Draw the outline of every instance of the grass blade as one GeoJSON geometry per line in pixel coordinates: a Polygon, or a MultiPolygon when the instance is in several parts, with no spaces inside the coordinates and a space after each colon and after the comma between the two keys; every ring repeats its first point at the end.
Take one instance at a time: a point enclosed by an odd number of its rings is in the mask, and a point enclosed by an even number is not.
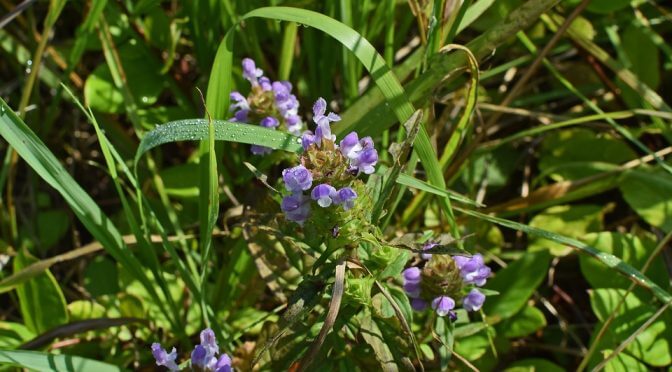
{"type": "MultiPolygon", "coordinates": [[[[276,149],[297,153],[303,150],[298,138],[290,134],[253,125],[230,122],[222,120],[213,120],[215,134],[214,139],[218,141],[225,141],[260,145],[276,149]]],[[[158,126],[144,136],[136,152],[135,161],[136,167],[143,154],[155,147],[171,142],[204,140],[208,137],[209,129],[207,119],[188,119],[171,122],[158,126]]]]}
{"type": "Polygon", "coordinates": [[[76,356],[64,355],[60,355],[30,351],[20,351],[0,350],[0,365],[7,365],[31,369],[41,371],[85,371],[89,370],[93,371],[104,372],[123,371],[123,369],[113,365],[97,361],[76,356]]]}

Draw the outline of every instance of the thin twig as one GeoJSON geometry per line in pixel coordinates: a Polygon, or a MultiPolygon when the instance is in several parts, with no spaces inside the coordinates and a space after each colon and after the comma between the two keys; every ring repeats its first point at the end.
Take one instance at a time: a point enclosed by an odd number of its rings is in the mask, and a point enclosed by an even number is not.
{"type": "Polygon", "coordinates": [[[18,5],[7,14],[0,20],[0,29],[4,28],[6,25],[28,8],[28,7],[37,0],[25,0],[20,4],[18,5]]]}

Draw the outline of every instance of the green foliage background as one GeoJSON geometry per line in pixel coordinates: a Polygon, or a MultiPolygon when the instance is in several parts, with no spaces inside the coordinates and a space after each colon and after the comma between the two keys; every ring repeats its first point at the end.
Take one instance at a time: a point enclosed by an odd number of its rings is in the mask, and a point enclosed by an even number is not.
{"type": "Polygon", "coordinates": [[[671,290],[672,168],[669,163],[672,115],[670,107],[672,9],[666,2],[651,0],[415,0],[243,1],[227,0],[52,1],[0,2],[6,14],[0,18],[0,133],[3,158],[0,179],[0,365],[41,370],[85,370],[152,369],[151,342],[177,346],[185,360],[201,328],[211,326],[238,370],[301,368],[339,370],[631,370],[669,369],[672,364],[671,290]],[[398,277],[411,254],[400,246],[380,243],[362,232],[358,248],[363,262],[385,262],[367,276],[350,262],[344,298],[331,332],[317,342],[339,282],[339,267],[328,248],[309,246],[270,223],[280,209],[272,191],[282,169],[295,163],[301,144],[285,133],[228,122],[229,91],[248,89],[240,70],[240,59],[252,57],[271,79],[292,81],[306,121],[313,101],[322,95],[344,119],[332,127],[339,138],[351,130],[374,137],[381,159],[379,170],[367,183],[374,194],[373,223],[388,240],[411,232],[423,237],[445,233],[459,240],[455,248],[483,254],[495,273],[485,288],[490,294],[482,312],[469,318],[462,312],[456,324],[412,311],[398,277]],[[250,155],[248,143],[278,149],[265,158],[250,155]],[[393,143],[414,145],[405,158],[386,152],[393,143]]]}

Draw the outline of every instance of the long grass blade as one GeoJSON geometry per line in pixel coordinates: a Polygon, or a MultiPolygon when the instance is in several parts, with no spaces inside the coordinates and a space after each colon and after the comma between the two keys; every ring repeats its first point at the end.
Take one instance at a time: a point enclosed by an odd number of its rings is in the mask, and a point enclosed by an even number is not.
{"type": "Polygon", "coordinates": [[[8,350],[0,350],[0,365],[12,366],[41,371],[91,371],[106,372],[123,371],[123,369],[113,365],[97,361],[76,356],[62,355],[31,351],[16,350],[12,351],[8,350]]]}
{"type": "Polygon", "coordinates": [[[564,236],[545,230],[537,228],[516,222],[496,217],[475,211],[455,207],[457,210],[468,215],[535,236],[547,239],[577,249],[579,252],[587,254],[607,266],[641,286],[649,290],[663,303],[667,303],[672,301],[672,296],[666,291],[640,272],[614,255],[603,252],[594,247],[575,239],[564,236]]]}

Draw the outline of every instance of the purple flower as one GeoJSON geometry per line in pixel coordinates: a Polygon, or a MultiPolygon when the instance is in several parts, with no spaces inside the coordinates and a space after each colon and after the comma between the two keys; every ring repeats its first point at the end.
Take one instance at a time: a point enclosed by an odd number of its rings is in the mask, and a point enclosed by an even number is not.
{"type": "Polygon", "coordinates": [[[332,204],[333,200],[336,196],[337,191],[334,187],[328,184],[320,184],[313,189],[311,193],[312,200],[316,200],[318,205],[324,208],[328,207],[332,204]]]}
{"type": "Polygon", "coordinates": [[[257,145],[251,145],[251,147],[250,149],[252,154],[257,155],[266,155],[271,153],[272,151],[272,149],[268,147],[257,145]]]}
{"type": "Polygon", "coordinates": [[[291,93],[292,86],[290,82],[286,81],[277,81],[272,83],[272,89],[275,95],[276,101],[284,102],[288,99],[291,93]]]}
{"type": "Polygon", "coordinates": [[[301,132],[302,127],[303,129],[303,124],[298,114],[289,114],[285,119],[288,131],[292,134],[296,136],[300,136],[301,132]]]}
{"type": "MultiPolygon", "coordinates": [[[[428,242],[424,244],[422,248],[424,250],[429,250],[437,246],[438,244],[434,242],[428,242]]],[[[427,260],[431,259],[432,255],[431,253],[422,253],[421,256],[422,259],[427,260]]]]}
{"type": "Polygon", "coordinates": [[[272,90],[272,85],[270,79],[264,76],[261,76],[258,81],[263,91],[268,91],[272,90]]]}
{"type": "Polygon", "coordinates": [[[250,108],[249,104],[246,98],[240,93],[236,91],[232,91],[230,94],[230,99],[231,103],[229,107],[229,111],[234,112],[234,111],[243,110],[249,110],[250,108]]]}
{"type": "Polygon", "coordinates": [[[481,293],[478,289],[474,288],[464,297],[462,301],[463,303],[463,307],[468,311],[476,311],[480,310],[485,300],[485,295],[481,293]]]}
{"type": "Polygon", "coordinates": [[[416,281],[418,282],[405,282],[403,286],[403,288],[407,295],[411,298],[419,298],[421,293],[421,290],[420,281],[416,281]]]}
{"type": "Polygon", "coordinates": [[[359,153],[363,148],[359,141],[357,133],[353,131],[347,135],[341,140],[340,145],[340,150],[343,155],[350,159],[355,159],[359,153]]]}
{"type": "Polygon", "coordinates": [[[360,140],[355,132],[351,132],[340,142],[340,150],[342,154],[350,159],[350,170],[358,174],[360,173],[371,174],[375,172],[375,166],[378,160],[378,154],[374,147],[373,141],[370,136],[365,137],[360,140]]]}
{"type": "Polygon", "coordinates": [[[316,142],[316,138],[312,131],[308,131],[303,132],[302,139],[302,145],[305,151],[306,150],[310,147],[310,145],[317,143],[316,142]]]}
{"type": "Polygon", "coordinates": [[[402,275],[405,283],[412,282],[416,282],[414,283],[420,282],[421,278],[421,270],[417,267],[412,267],[405,269],[402,273],[402,275]]]}
{"type": "Polygon", "coordinates": [[[229,121],[237,122],[241,122],[245,123],[248,122],[248,116],[249,110],[239,110],[234,114],[234,118],[233,118],[229,121]]]}
{"type": "Polygon", "coordinates": [[[278,127],[280,123],[279,122],[275,117],[269,116],[261,120],[260,124],[262,127],[269,128],[274,128],[278,127]]]}
{"type": "Polygon", "coordinates": [[[258,78],[263,76],[263,70],[257,68],[255,63],[251,58],[246,58],[242,60],[243,73],[243,77],[250,82],[253,87],[259,85],[258,78]]]}
{"type": "Polygon", "coordinates": [[[177,357],[177,350],[173,347],[170,353],[163,349],[159,343],[154,343],[151,345],[152,353],[156,361],[157,366],[162,366],[166,367],[171,371],[179,371],[179,368],[175,361],[177,357]]]}
{"type": "Polygon", "coordinates": [[[206,348],[201,345],[196,345],[194,349],[191,354],[191,365],[194,366],[198,367],[202,369],[206,367],[208,360],[206,360],[207,354],[206,348]]]}
{"type": "Polygon", "coordinates": [[[359,174],[360,173],[371,174],[375,172],[375,166],[378,160],[378,156],[377,152],[374,147],[366,148],[359,153],[357,158],[353,159],[351,163],[352,166],[357,168],[359,174]]]}
{"type": "Polygon", "coordinates": [[[283,170],[282,174],[286,189],[291,192],[299,192],[307,190],[311,187],[313,178],[311,172],[302,165],[301,165],[283,170]]]}
{"type": "Polygon", "coordinates": [[[460,270],[463,281],[467,284],[473,284],[480,287],[484,285],[491,272],[490,268],[484,264],[483,258],[481,254],[476,254],[471,257],[458,256],[454,256],[453,259],[456,262],[457,266],[460,270]]]}
{"type": "Polygon", "coordinates": [[[274,93],[275,105],[283,118],[284,118],[287,126],[287,130],[292,134],[299,135],[303,125],[298,114],[299,103],[297,97],[291,94],[292,86],[288,81],[281,81],[279,82],[273,82],[272,86],[272,90],[274,93]]]}
{"type": "Polygon", "coordinates": [[[342,204],[344,209],[347,210],[351,209],[354,205],[354,201],[357,197],[356,192],[352,188],[348,187],[344,187],[338,191],[334,199],[334,203],[338,205],[342,204]]]}
{"type": "Polygon", "coordinates": [[[410,303],[412,308],[417,311],[423,311],[428,307],[428,303],[425,301],[419,298],[411,298],[410,303]]]}
{"type": "Polygon", "coordinates": [[[454,309],[455,305],[455,301],[451,297],[445,296],[441,296],[436,298],[432,302],[432,308],[436,311],[437,315],[442,316],[448,315],[448,314],[452,313],[452,309],[454,309]]]}
{"type": "Polygon", "coordinates": [[[316,144],[321,145],[322,139],[326,140],[335,141],[336,137],[331,133],[330,124],[332,122],[340,121],[342,119],[338,115],[332,112],[325,116],[327,103],[323,98],[319,98],[315,103],[313,107],[313,121],[318,125],[315,132],[316,138],[316,144]]]}
{"type": "Polygon", "coordinates": [[[216,372],[231,372],[232,370],[231,364],[232,364],[231,358],[226,354],[222,354],[215,364],[214,368],[210,368],[216,372]]]}
{"type": "Polygon", "coordinates": [[[372,138],[369,136],[362,138],[360,141],[362,148],[373,148],[374,146],[374,144],[372,138]]]}
{"type": "Polygon", "coordinates": [[[283,198],[281,205],[281,208],[285,215],[288,220],[296,222],[302,225],[308,217],[310,209],[310,199],[302,194],[293,194],[283,198]]]}
{"type": "Polygon", "coordinates": [[[200,338],[201,344],[205,349],[207,353],[207,358],[212,357],[219,353],[219,347],[216,340],[216,337],[213,330],[209,328],[207,328],[200,332],[200,338]]]}

